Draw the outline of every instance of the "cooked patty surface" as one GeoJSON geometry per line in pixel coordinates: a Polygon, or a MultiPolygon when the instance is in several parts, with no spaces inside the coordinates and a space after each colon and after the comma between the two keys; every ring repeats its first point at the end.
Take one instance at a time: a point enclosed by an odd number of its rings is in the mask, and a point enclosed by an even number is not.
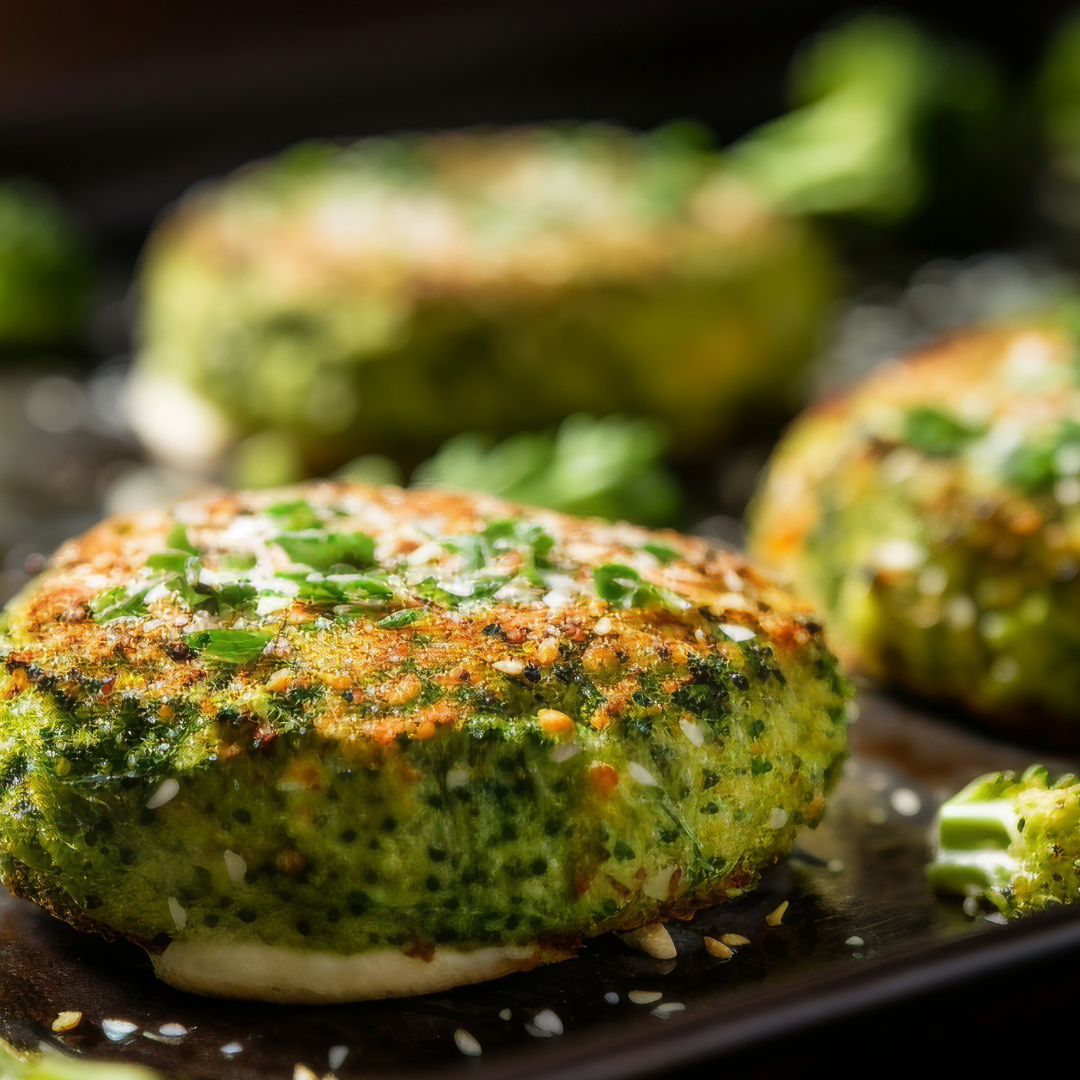
{"type": "Polygon", "coordinates": [[[519,967],[569,952],[586,936],[685,915],[750,888],[761,869],[789,849],[799,824],[816,824],[844,753],[846,691],[813,613],[734,555],[692,538],[518,508],[484,497],[329,483],[182,503],[172,510],[111,518],[61,549],[46,572],[7,608],[0,631],[5,672],[0,688],[0,871],[7,886],[80,926],[130,938],[157,952],[171,944],[248,944],[348,958],[381,949],[429,960],[435,951],[530,947],[519,967]]]}
{"type": "Polygon", "coordinates": [[[932,698],[959,705],[998,724],[1075,741],[1080,729],[1080,376],[1075,338],[1049,325],[995,327],[958,335],[906,360],[883,367],[848,395],[812,409],[795,424],[775,454],[752,515],[750,552],[764,565],[789,579],[828,617],[831,639],[845,657],[871,675],[932,698]]]}
{"type": "Polygon", "coordinates": [[[407,456],[430,451],[461,430],[506,434],[550,424],[578,411],[662,417],[682,446],[700,446],[729,431],[749,401],[776,408],[777,390],[809,357],[816,331],[835,289],[830,257],[805,224],[777,215],[722,168],[720,156],[668,131],[646,136],[611,127],[571,125],[373,138],[350,145],[311,142],[189,193],[153,233],[143,258],[135,421],[150,444],[168,456],[192,459],[235,437],[271,430],[316,468],[372,450],[407,456]],[[198,437],[177,421],[180,398],[187,402],[198,437]]]}

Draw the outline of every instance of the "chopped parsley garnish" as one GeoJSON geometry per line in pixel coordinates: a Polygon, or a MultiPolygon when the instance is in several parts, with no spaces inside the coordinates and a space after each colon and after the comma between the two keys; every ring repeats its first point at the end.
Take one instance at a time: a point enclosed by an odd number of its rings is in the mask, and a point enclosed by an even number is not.
{"type": "Polygon", "coordinates": [[[1018,446],[1008,455],[1002,466],[1002,478],[1009,484],[1028,494],[1035,494],[1048,490],[1058,479],[1075,473],[1080,462],[1080,425],[1073,421],[1064,421],[1051,432],[1038,439],[1018,446]]]}
{"type": "Polygon", "coordinates": [[[984,428],[968,424],[945,412],[931,407],[920,406],[908,410],[904,416],[901,438],[904,443],[929,456],[952,457],[963,451],[966,446],[984,433],[984,428]]]}
{"type": "Polygon", "coordinates": [[[143,615],[147,611],[145,598],[150,586],[143,587],[131,594],[125,587],[119,586],[107,590],[97,595],[90,601],[89,606],[95,620],[101,624],[118,618],[143,615]]]}
{"type": "Polygon", "coordinates": [[[423,610],[413,609],[402,609],[378,621],[377,626],[384,629],[390,629],[403,627],[411,625],[418,621],[424,614],[423,610]]]}
{"type": "Polygon", "coordinates": [[[307,566],[324,573],[328,573],[338,566],[357,569],[363,569],[374,565],[375,540],[364,533],[330,533],[314,529],[279,534],[271,541],[282,548],[294,563],[307,566]]]}
{"type": "Polygon", "coordinates": [[[647,543],[642,546],[642,550],[658,559],[662,565],[666,565],[681,558],[680,553],[674,549],[658,543],[647,543]]]}
{"type": "Polygon", "coordinates": [[[186,636],[187,645],[194,650],[204,659],[232,665],[244,665],[256,659],[263,651],[274,635],[268,632],[224,629],[216,630],[201,630],[186,636]]]}
{"type": "Polygon", "coordinates": [[[644,580],[637,571],[627,565],[610,563],[595,568],[593,572],[594,587],[598,596],[613,606],[625,609],[636,608],[661,607],[674,612],[684,611],[690,606],[688,601],[672,591],[644,580]]]}
{"type": "Polygon", "coordinates": [[[295,532],[323,528],[326,522],[307,501],[299,500],[288,502],[277,504],[266,509],[262,512],[272,518],[277,526],[285,532],[295,532]]]}

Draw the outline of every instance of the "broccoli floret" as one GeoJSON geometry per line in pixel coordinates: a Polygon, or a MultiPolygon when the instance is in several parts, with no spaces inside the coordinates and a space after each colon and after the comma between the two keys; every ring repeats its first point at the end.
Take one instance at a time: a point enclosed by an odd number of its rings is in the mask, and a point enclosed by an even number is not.
{"type": "Polygon", "coordinates": [[[1029,767],[1019,779],[1010,771],[979,777],[941,807],[938,817],[938,854],[928,870],[931,886],[939,892],[980,896],[1010,918],[1046,909],[1052,904],[1073,902],[1080,894],[1080,781],[1068,773],[1051,783],[1048,768],[1038,765],[1029,767]]]}

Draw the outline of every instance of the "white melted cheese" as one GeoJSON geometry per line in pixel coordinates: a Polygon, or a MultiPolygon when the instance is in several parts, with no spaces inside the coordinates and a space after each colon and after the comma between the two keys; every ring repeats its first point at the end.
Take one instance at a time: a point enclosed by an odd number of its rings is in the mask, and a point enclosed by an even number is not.
{"type": "Polygon", "coordinates": [[[487,947],[465,952],[438,947],[427,961],[389,948],[345,956],[321,952],[297,950],[261,944],[208,940],[173,941],[161,954],[150,957],[159,979],[178,989],[208,996],[300,1004],[313,1004],[414,996],[481,982],[536,966],[539,962],[568,958],[537,946],[487,947]]]}

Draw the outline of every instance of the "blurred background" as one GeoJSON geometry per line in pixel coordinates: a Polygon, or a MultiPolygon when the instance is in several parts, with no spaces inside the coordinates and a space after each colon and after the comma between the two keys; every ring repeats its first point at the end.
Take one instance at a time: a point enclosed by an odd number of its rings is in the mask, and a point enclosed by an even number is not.
{"type": "Polygon", "coordinates": [[[194,0],[181,9],[108,0],[92,5],[42,3],[7,12],[0,57],[0,593],[10,596],[58,542],[106,512],[150,506],[217,484],[267,485],[322,475],[472,487],[563,509],[695,529],[738,543],[740,516],[778,431],[802,404],[847,383],[878,361],[951,328],[995,317],[1056,317],[1073,303],[1080,260],[1080,26],[1069,4],[1035,0],[1022,10],[922,3],[850,8],[807,0],[494,3],[330,3],[252,8],[194,0]],[[469,128],[467,140],[428,140],[428,133],[469,128]]]}

